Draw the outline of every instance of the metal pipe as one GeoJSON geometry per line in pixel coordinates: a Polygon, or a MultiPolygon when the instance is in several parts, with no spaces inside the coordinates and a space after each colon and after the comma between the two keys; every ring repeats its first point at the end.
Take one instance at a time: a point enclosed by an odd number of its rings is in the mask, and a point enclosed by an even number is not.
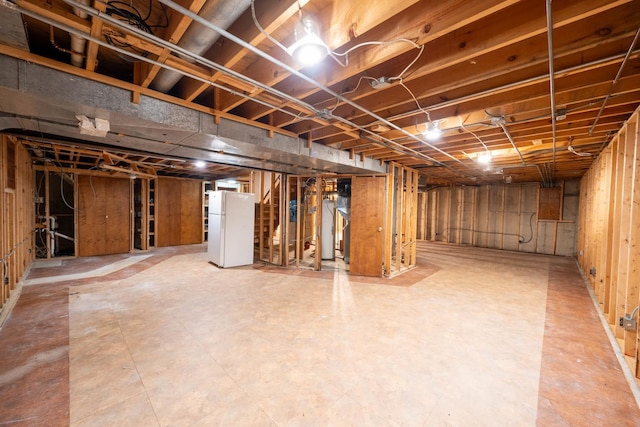
{"type": "Polygon", "coordinates": [[[614,79],[612,83],[609,91],[602,103],[602,104],[590,129],[589,130],[589,135],[591,136],[603,111],[608,100],[612,94],[615,87],[621,76],[623,70],[640,36],[640,26],[634,38],[614,79]]]}
{"type": "MultiPolygon", "coordinates": [[[[163,4],[173,9],[187,17],[213,30],[218,32],[225,37],[250,51],[287,71],[289,73],[311,84],[340,101],[350,105],[378,121],[428,146],[434,150],[448,157],[457,162],[462,163],[461,161],[452,155],[424,141],[402,128],[390,122],[386,119],[337,93],[326,86],[309,77],[292,67],[271,56],[236,36],[223,29],[218,27],[202,18],[189,10],[170,0],[158,0],[163,4]]],[[[377,135],[376,133],[360,126],[352,124],[355,127],[366,133],[373,135],[377,135]]]]}
{"type": "MultiPolygon", "coordinates": [[[[90,7],[85,6],[74,0],[63,0],[67,3],[122,29],[132,33],[144,39],[155,43],[178,54],[186,56],[201,64],[218,70],[255,86],[267,92],[303,107],[313,112],[319,116],[322,112],[313,106],[285,93],[275,89],[191,52],[155,36],[142,31],[134,27],[128,26],[104,13],[90,7]]],[[[331,117],[370,135],[377,139],[371,141],[404,154],[408,152],[423,160],[442,165],[442,163],[420,152],[413,150],[387,138],[382,137],[363,126],[357,124],[338,116],[331,117]]],[[[462,164],[460,160],[430,144],[426,143],[414,135],[367,110],[350,100],[351,105],[392,127],[404,133],[412,139],[424,144],[462,164]]],[[[294,69],[261,51],[257,50],[263,56],[292,72],[336,97],[345,99],[341,96],[294,69]]],[[[228,88],[190,74],[184,71],[177,70],[182,74],[196,79],[260,103],[258,99],[229,90],[228,88]]],[[[171,69],[171,67],[146,58],[135,56],[127,51],[125,53],[136,58],[171,69]]],[[[254,49],[254,47],[221,29],[220,32],[224,35],[228,34],[237,40],[232,41],[241,42],[254,49]]],[[[280,107],[269,106],[273,108],[297,118],[293,113],[280,107]]],[[[202,20],[199,16],[189,12],[189,17],[195,20],[202,20]]],[[[205,25],[214,25],[207,22],[205,25]]],[[[270,106],[263,102],[263,105],[270,106]]],[[[108,47],[113,48],[110,44],[108,47]]]]}
{"type": "Polygon", "coordinates": [[[283,108],[259,99],[253,98],[248,94],[234,90],[222,85],[163,63],[154,60],[107,43],[104,41],[90,36],[77,29],[66,25],[44,16],[39,15],[35,13],[14,5],[11,7],[23,14],[39,20],[43,22],[54,26],[70,33],[83,37],[87,40],[95,43],[101,46],[143,62],[147,62],[153,65],[157,65],[164,68],[181,73],[183,75],[224,90],[232,94],[248,99],[265,106],[292,116],[297,118],[297,115],[283,108]]]}
{"type": "MultiPolygon", "coordinates": [[[[72,55],[72,64],[73,62],[73,55],[79,55],[83,58],[86,56],[82,54],[75,51],[71,49],[67,49],[60,46],[59,46],[55,40],[54,29],[53,25],[49,25],[50,29],[50,43],[51,43],[53,47],[62,52],[65,53],[72,55]]],[[[73,46],[73,41],[72,44],[73,46]]]]}
{"type": "Polygon", "coordinates": [[[523,165],[527,165],[521,153],[506,126],[505,123],[501,122],[500,126],[515,150],[518,154],[520,158],[523,165]]]}
{"type": "MultiPolygon", "coordinates": [[[[136,35],[142,39],[149,41],[172,52],[185,57],[207,67],[209,67],[249,84],[257,88],[270,93],[285,100],[296,104],[316,114],[320,113],[315,107],[287,94],[258,81],[243,75],[235,71],[216,63],[201,56],[182,47],[169,42],[157,36],[150,34],[113,17],[106,13],[85,5],[75,0],[62,0],[66,3],[104,21],[116,27],[136,35]]],[[[181,73],[186,76],[198,78],[185,71],[181,73]]],[[[249,96],[243,96],[247,99],[256,100],[256,98],[249,96]]],[[[229,90],[224,86],[218,86],[219,88],[229,90]]],[[[296,114],[288,113],[294,117],[298,117],[296,114]]],[[[205,82],[214,83],[206,79],[205,82]]],[[[284,111],[280,109],[277,111],[284,111]]]]}
{"type": "MultiPolygon", "coordinates": [[[[199,11],[199,15],[208,21],[214,23],[220,27],[227,27],[237,19],[250,4],[250,0],[208,0],[199,11]]],[[[191,25],[177,44],[184,49],[199,55],[204,54],[216,41],[220,37],[219,33],[203,27],[199,25],[191,25]]],[[[168,71],[163,69],[157,75],[152,84],[153,89],[163,92],[167,92],[177,83],[181,76],[180,74],[168,71]]]]}
{"type": "MultiPolygon", "coordinates": [[[[523,85],[539,83],[549,78],[547,73],[539,76],[533,77],[508,84],[469,95],[441,102],[430,106],[431,110],[448,107],[457,103],[468,101],[484,96],[512,89],[523,85]]],[[[623,54],[613,56],[572,67],[561,70],[558,72],[564,75],[579,71],[584,68],[589,68],[617,60],[623,58],[623,54]]],[[[399,120],[413,115],[424,114],[422,110],[416,109],[388,117],[387,120],[399,120]]],[[[631,53],[636,55],[640,54],[640,50],[631,53]]],[[[376,122],[371,122],[368,126],[376,122]]]]}
{"type": "Polygon", "coordinates": [[[548,44],[549,74],[550,97],[552,120],[552,136],[553,158],[552,178],[555,172],[556,156],[556,110],[555,95],[554,72],[553,34],[552,4],[552,0],[546,0],[546,7],[547,29],[548,44]]]}

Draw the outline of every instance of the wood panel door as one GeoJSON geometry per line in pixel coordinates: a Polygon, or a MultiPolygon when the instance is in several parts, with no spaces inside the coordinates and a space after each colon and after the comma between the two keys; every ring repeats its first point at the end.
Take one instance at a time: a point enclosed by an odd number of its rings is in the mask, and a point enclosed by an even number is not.
{"type": "Polygon", "coordinates": [[[351,204],[350,267],[351,274],[373,277],[381,277],[383,264],[383,234],[385,207],[385,177],[353,177],[352,182],[351,204]]]}
{"type": "Polygon", "coordinates": [[[156,243],[158,247],[202,243],[203,233],[203,202],[202,181],[170,178],[158,178],[155,192],[156,200],[156,243]]]}
{"type": "Polygon", "coordinates": [[[80,175],[78,179],[78,256],[91,256],[122,253],[128,253],[131,249],[131,184],[129,179],[91,176],[80,175]]]}

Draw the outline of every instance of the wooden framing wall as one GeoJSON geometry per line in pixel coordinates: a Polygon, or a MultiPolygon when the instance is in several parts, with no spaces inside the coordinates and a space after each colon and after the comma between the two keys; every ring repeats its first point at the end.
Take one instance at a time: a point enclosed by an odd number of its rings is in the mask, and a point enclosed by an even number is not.
{"type": "Polygon", "coordinates": [[[640,379],[638,353],[638,328],[626,329],[620,325],[620,317],[633,317],[637,323],[640,301],[640,141],[640,107],[602,152],[581,180],[580,215],[577,244],[579,265],[592,287],[600,308],[608,322],[633,372],[640,379]]]}
{"type": "Polygon", "coordinates": [[[20,293],[20,282],[35,256],[34,245],[34,218],[35,214],[34,203],[34,173],[29,155],[15,138],[0,134],[0,188],[2,188],[2,198],[0,198],[0,248],[2,255],[2,274],[0,298],[0,324],[20,293]]]}
{"type": "Polygon", "coordinates": [[[576,229],[579,195],[579,180],[562,182],[558,189],[541,189],[538,184],[512,184],[477,187],[457,186],[435,188],[419,195],[417,202],[421,210],[418,223],[419,227],[417,234],[421,239],[456,244],[507,250],[569,256],[575,256],[576,229]],[[539,191],[551,190],[560,196],[560,203],[553,206],[558,210],[556,219],[544,220],[538,219],[540,207],[539,191]]]}
{"type": "Polygon", "coordinates": [[[396,164],[391,164],[391,173],[388,178],[387,199],[387,221],[385,233],[384,270],[385,276],[389,277],[416,266],[416,248],[418,213],[418,185],[419,175],[416,170],[396,164]]]}
{"type": "Polygon", "coordinates": [[[277,265],[285,265],[287,256],[288,224],[288,198],[285,193],[285,187],[282,183],[287,179],[285,174],[260,171],[252,175],[253,188],[257,190],[259,196],[257,200],[254,231],[257,248],[257,259],[277,265]]]}

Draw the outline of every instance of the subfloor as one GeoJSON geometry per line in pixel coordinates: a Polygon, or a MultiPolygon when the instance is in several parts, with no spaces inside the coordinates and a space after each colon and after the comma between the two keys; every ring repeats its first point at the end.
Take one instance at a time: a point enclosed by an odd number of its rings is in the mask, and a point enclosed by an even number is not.
{"type": "Polygon", "coordinates": [[[23,426],[474,426],[640,426],[640,412],[573,259],[420,243],[418,267],[392,279],[374,279],[351,276],[343,270],[322,271],[288,270],[262,264],[222,270],[206,262],[205,245],[157,249],[144,253],[39,263],[31,271],[19,301],[0,331],[0,425],[23,426]]]}

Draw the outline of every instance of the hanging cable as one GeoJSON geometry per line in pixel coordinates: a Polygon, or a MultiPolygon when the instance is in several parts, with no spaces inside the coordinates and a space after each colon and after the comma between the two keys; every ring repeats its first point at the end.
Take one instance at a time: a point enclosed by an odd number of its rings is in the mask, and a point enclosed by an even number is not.
{"type": "Polygon", "coordinates": [[[251,0],[251,8],[252,16],[254,24],[259,31],[268,39],[281,49],[286,52],[287,48],[277,40],[274,38],[262,27],[257,18],[255,8],[255,0],[251,0]]]}
{"type": "Polygon", "coordinates": [[[459,117],[460,124],[460,128],[465,131],[469,133],[475,137],[477,139],[487,152],[491,152],[490,151],[487,146],[477,134],[470,130],[465,127],[463,121],[461,117],[459,117]]]}
{"type": "MultiPolygon", "coordinates": [[[[151,13],[151,1],[149,4],[149,10],[147,16],[143,19],[137,8],[132,4],[114,0],[106,3],[106,14],[148,33],[153,34],[151,27],[146,22],[151,13]],[[126,8],[119,7],[115,5],[124,5],[126,8]]],[[[148,52],[141,50],[126,42],[117,40],[124,35],[111,30],[103,32],[106,42],[114,46],[126,49],[131,50],[142,56],[148,56],[148,52]]],[[[131,57],[118,54],[121,59],[132,62],[131,57]]]]}
{"type": "Polygon", "coordinates": [[[419,45],[412,40],[404,38],[400,38],[387,41],[377,41],[363,42],[353,46],[343,53],[338,53],[327,48],[330,56],[342,66],[344,67],[348,66],[348,54],[357,49],[366,46],[380,46],[402,42],[408,43],[420,50],[416,57],[401,73],[394,77],[389,79],[393,79],[398,80],[420,57],[424,49],[424,46],[419,45]],[[345,57],[345,61],[344,63],[337,59],[339,57],[345,57]]]}
{"type": "Polygon", "coordinates": [[[591,153],[585,152],[580,152],[576,151],[572,144],[573,144],[574,137],[572,135],[569,139],[569,143],[567,149],[569,151],[574,154],[578,156],[585,157],[591,157],[592,155],[591,153]]]}

